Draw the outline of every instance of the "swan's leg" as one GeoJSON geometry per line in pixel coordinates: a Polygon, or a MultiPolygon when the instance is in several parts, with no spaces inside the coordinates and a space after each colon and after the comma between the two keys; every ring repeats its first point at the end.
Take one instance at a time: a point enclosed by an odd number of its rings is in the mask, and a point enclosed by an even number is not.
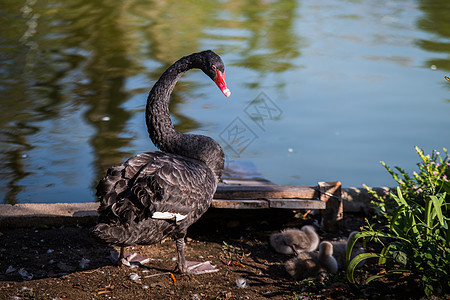
{"type": "Polygon", "coordinates": [[[123,267],[125,266],[124,261],[124,247],[122,246],[121,245],[119,255],[117,261],[117,266],[119,267],[123,267]]]}
{"type": "Polygon", "coordinates": [[[119,263],[124,257],[124,248],[122,245],[120,248],[120,252],[118,260],[119,260],[119,263]]]}
{"type": "Polygon", "coordinates": [[[185,256],[185,246],[184,237],[176,239],[176,243],[178,258],[178,263],[176,268],[176,272],[177,271],[181,273],[185,273],[187,272],[187,268],[185,256]]]}
{"type": "Polygon", "coordinates": [[[184,237],[176,239],[176,243],[178,256],[178,262],[177,266],[174,270],[180,273],[194,274],[198,274],[209,273],[218,271],[218,269],[208,261],[204,262],[186,261],[185,254],[185,246],[184,237]]]}
{"type": "Polygon", "coordinates": [[[117,263],[115,264],[119,267],[123,267],[125,265],[124,262],[126,260],[122,259],[124,258],[124,248],[126,247],[120,247],[119,254],[118,258],[117,256],[116,258],[117,252],[113,253],[115,254],[111,254],[111,259],[117,263]]]}

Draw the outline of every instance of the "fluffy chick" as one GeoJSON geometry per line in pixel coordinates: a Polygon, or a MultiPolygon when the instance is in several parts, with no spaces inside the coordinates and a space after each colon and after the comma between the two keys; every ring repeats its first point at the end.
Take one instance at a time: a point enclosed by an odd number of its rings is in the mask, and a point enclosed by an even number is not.
{"type": "Polygon", "coordinates": [[[296,257],[289,260],[285,263],[286,270],[294,279],[298,280],[311,277],[318,277],[325,273],[336,273],[338,268],[337,263],[334,257],[332,256],[333,252],[333,247],[331,243],[327,242],[322,242],[319,247],[319,253],[311,252],[300,252],[296,257]]]}
{"type": "Polygon", "coordinates": [[[322,268],[328,273],[336,274],[338,271],[338,263],[334,256],[333,257],[334,252],[334,248],[332,244],[330,242],[324,241],[319,245],[319,248],[318,259],[322,268]]]}
{"type": "Polygon", "coordinates": [[[308,225],[301,227],[301,230],[294,228],[289,228],[282,231],[279,233],[272,234],[270,238],[270,243],[273,248],[278,252],[284,254],[293,254],[297,255],[302,252],[309,251],[313,251],[317,249],[319,242],[319,237],[316,232],[313,226],[308,225]]]}

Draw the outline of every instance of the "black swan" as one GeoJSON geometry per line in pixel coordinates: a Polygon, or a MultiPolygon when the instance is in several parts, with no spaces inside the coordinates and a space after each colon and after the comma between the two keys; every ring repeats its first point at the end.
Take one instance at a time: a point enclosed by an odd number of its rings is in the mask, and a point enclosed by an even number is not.
{"type": "Polygon", "coordinates": [[[169,236],[176,240],[178,259],[176,271],[183,273],[195,273],[185,258],[185,238],[188,227],[199,219],[209,208],[224,167],[224,153],[219,144],[210,137],[191,134],[183,134],[175,130],[170,118],[168,107],[171,93],[176,83],[185,72],[194,68],[200,69],[213,80],[227,98],[231,95],[225,81],[224,65],[220,57],[210,50],[182,57],[165,71],[150,91],[146,107],[146,122],[150,138],[161,151],[143,153],[129,159],[121,165],[111,167],[104,178],[98,184],[96,194],[101,204],[98,209],[99,222],[92,230],[93,237],[108,244],[120,246],[119,264],[123,261],[123,247],[137,244],[146,245],[157,243],[169,236]]]}
{"type": "Polygon", "coordinates": [[[316,250],[319,244],[319,237],[316,232],[313,226],[307,225],[301,228],[301,230],[294,228],[288,228],[278,233],[271,235],[270,239],[270,243],[273,248],[278,252],[284,254],[297,254],[304,251],[312,251],[316,250]]]}
{"type": "Polygon", "coordinates": [[[333,256],[333,247],[331,243],[325,241],[320,244],[318,253],[314,252],[299,252],[297,256],[287,261],[285,264],[286,271],[295,279],[298,280],[311,277],[318,277],[320,280],[324,274],[331,273],[335,274],[338,270],[338,266],[337,262],[333,256]]]}

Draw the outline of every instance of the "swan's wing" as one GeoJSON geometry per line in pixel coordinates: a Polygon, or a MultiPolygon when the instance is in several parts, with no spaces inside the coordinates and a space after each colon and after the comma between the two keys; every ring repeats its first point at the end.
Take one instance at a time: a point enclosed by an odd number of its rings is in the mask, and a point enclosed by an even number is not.
{"type": "Polygon", "coordinates": [[[190,213],[200,211],[206,211],[210,204],[216,185],[213,174],[209,168],[203,163],[174,155],[161,155],[141,169],[133,185],[132,190],[136,200],[140,206],[148,208],[149,213],[141,217],[145,218],[150,217],[156,219],[170,219],[179,222],[186,218],[190,213]]]}
{"type": "Polygon", "coordinates": [[[129,159],[121,165],[109,168],[106,175],[98,184],[96,188],[96,195],[100,202],[100,206],[98,210],[99,214],[102,216],[109,207],[120,200],[120,199],[129,187],[129,183],[144,166],[153,160],[158,154],[158,152],[149,152],[140,154],[129,159]]]}
{"type": "Polygon", "coordinates": [[[158,152],[150,152],[138,155],[130,159],[121,166],[110,168],[107,175],[99,184],[97,188],[97,195],[101,202],[99,212],[102,222],[120,221],[120,223],[126,224],[132,221],[138,222],[146,218],[169,219],[178,222],[183,220],[193,212],[203,213],[209,207],[216,185],[213,173],[204,163],[184,158],[180,156],[158,152]]]}
{"type": "Polygon", "coordinates": [[[98,183],[96,190],[96,195],[100,203],[98,210],[99,218],[99,223],[120,223],[124,224],[136,218],[137,212],[139,212],[131,200],[130,193],[130,183],[143,167],[158,156],[158,152],[150,152],[140,154],[129,159],[121,165],[112,167],[108,170],[106,176],[98,183]]]}

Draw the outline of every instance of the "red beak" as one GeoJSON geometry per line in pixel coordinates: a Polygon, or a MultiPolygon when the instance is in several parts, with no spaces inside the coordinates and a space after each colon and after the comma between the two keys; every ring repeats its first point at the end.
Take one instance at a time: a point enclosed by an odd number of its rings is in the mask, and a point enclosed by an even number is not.
{"type": "Polygon", "coordinates": [[[226,97],[229,97],[231,93],[227,86],[225,79],[225,75],[223,72],[223,74],[218,70],[216,68],[216,76],[214,81],[219,88],[226,97]]]}

